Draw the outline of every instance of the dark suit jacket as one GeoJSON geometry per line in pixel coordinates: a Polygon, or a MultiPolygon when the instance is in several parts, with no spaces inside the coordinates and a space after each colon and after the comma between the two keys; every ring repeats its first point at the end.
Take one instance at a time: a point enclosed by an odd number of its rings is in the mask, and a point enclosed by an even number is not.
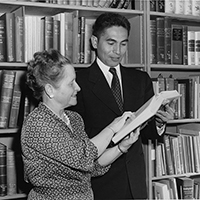
{"type": "MultiPolygon", "coordinates": [[[[153,138],[157,136],[157,133],[154,120],[151,120],[143,130],[139,139],[128,151],[128,153],[123,155],[113,163],[111,169],[103,176],[92,179],[92,185],[96,199],[116,199],[118,198],[123,199],[128,187],[127,184],[129,181],[132,194],[134,198],[147,198],[144,156],[142,146],[142,139],[153,138]]],[[[72,109],[80,113],[84,120],[87,134],[91,138],[97,134],[117,117],[121,115],[111,91],[111,90],[102,72],[95,61],[90,67],[77,72],[77,82],[81,88],[81,90],[78,94],[78,104],[74,107],[72,109]]],[[[147,73],[131,68],[120,66],[122,78],[123,91],[124,107],[124,111],[135,111],[147,101],[153,94],[153,89],[151,80],[147,73]]]]}

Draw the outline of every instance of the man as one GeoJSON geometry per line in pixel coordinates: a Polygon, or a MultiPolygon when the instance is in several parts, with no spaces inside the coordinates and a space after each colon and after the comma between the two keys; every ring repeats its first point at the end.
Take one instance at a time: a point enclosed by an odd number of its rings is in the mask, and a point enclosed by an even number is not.
{"type": "MultiPolygon", "coordinates": [[[[78,105],[72,108],[72,109],[80,113],[84,119],[86,131],[90,138],[95,136],[98,132],[108,125],[113,119],[120,115],[125,111],[130,111],[134,112],[144,104],[149,98],[153,96],[153,89],[151,80],[147,73],[131,68],[125,68],[120,63],[127,49],[129,33],[130,31],[130,22],[124,17],[115,13],[106,13],[99,16],[93,26],[93,34],[91,38],[92,45],[96,52],[97,57],[90,67],[82,70],[77,73],[77,81],[81,88],[81,90],[78,95],[78,105]],[[112,88],[112,83],[114,75],[108,70],[111,68],[115,68],[119,79],[121,94],[121,98],[118,90],[118,99],[115,101],[115,95],[112,88]],[[120,103],[120,97],[122,102],[120,103]]],[[[168,104],[166,107],[166,112],[160,111],[156,114],[156,117],[149,121],[142,130],[139,138],[135,144],[114,163],[109,171],[103,176],[92,179],[92,186],[94,193],[96,199],[114,199],[143,199],[147,198],[144,156],[142,146],[142,139],[146,140],[149,138],[156,138],[164,132],[165,126],[164,124],[173,117],[173,110],[168,104]]]]}

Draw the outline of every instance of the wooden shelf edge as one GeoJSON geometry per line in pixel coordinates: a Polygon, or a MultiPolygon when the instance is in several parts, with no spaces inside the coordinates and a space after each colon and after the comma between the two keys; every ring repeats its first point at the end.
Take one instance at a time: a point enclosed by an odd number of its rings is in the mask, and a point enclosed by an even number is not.
{"type": "Polygon", "coordinates": [[[25,198],[28,196],[25,194],[17,194],[10,196],[6,196],[0,197],[0,200],[7,200],[14,199],[25,198]]]}

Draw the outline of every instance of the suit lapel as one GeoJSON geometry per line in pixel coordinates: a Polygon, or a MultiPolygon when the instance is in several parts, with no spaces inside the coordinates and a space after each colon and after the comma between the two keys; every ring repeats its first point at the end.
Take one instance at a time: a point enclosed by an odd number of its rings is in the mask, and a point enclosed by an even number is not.
{"type": "Polygon", "coordinates": [[[102,72],[98,66],[96,62],[94,62],[90,70],[89,80],[91,84],[91,89],[96,96],[108,107],[112,110],[118,115],[120,115],[121,114],[116,102],[111,91],[110,87],[107,82],[107,81],[102,72]]]}

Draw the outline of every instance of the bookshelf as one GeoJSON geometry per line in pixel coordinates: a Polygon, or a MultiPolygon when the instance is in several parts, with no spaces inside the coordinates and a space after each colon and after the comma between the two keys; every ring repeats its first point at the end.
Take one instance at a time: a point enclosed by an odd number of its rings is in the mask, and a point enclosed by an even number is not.
{"type": "MultiPolygon", "coordinates": [[[[24,83],[21,77],[26,70],[26,63],[31,57],[26,56],[30,54],[32,56],[35,51],[34,40],[29,40],[32,38],[38,38],[38,36],[32,35],[36,26],[40,27],[40,21],[37,20],[44,17],[54,17],[59,15],[59,17],[61,13],[78,13],[78,17],[83,17],[86,19],[95,19],[99,15],[104,12],[116,12],[116,8],[103,8],[90,6],[74,5],[70,5],[50,3],[44,3],[33,1],[25,1],[16,0],[11,1],[0,1],[0,16],[6,13],[10,13],[17,9],[22,9],[24,22],[24,38],[23,45],[25,57],[22,61],[18,62],[14,60],[13,62],[9,62],[5,60],[0,61],[0,71],[6,70],[11,71],[15,71],[20,76],[16,79],[19,81],[22,81],[22,86],[24,83]],[[35,23],[35,27],[30,29],[32,33],[28,32],[29,27],[27,26],[27,22],[29,17],[33,17],[36,19],[30,23],[35,23]],[[29,53],[30,49],[34,49],[33,51],[29,53]],[[31,44],[31,46],[26,46],[27,44],[31,44]]],[[[132,28],[130,34],[130,44],[131,44],[128,48],[128,53],[124,61],[124,65],[128,67],[132,67],[137,68],[141,70],[146,70],[147,64],[146,46],[147,44],[146,37],[147,39],[146,18],[146,13],[144,12],[145,4],[143,0],[136,0],[134,6],[136,7],[132,10],[132,2],[127,9],[117,9],[117,12],[127,17],[131,24],[132,28]]],[[[20,129],[22,124],[21,120],[17,127],[11,128],[0,128],[0,141],[9,148],[15,151],[17,158],[20,162],[17,168],[17,174],[19,179],[18,182],[23,181],[23,168],[21,160],[20,151],[20,129]]],[[[0,200],[7,199],[26,199],[29,187],[25,183],[21,184],[20,182],[20,188],[17,189],[21,190],[16,194],[10,195],[0,196],[0,200]]],[[[87,67],[90,63],[82,63],[74,62],[73,65],[76,68],[82,68],[87,67]]],[[[24,111],[25,98],[22,93],[23,99],[20,104],[23,114],[25,114],[24,111]]],[[[74,36],[78,36],[78,27],[76,27],[74,36]]],[[[77,38],[73,39],[73,41],[77,42],[77,38]]]]}
{"type": "MultiPolygon", "coordinates": [[[[169,7],[168,8],[170,2],[177,3],[176,7],[178,8],[178,2],[187,2],[185,1],[164,1],[165,3],[164,7],[162,11],[158,11],[158,9],[154,7],[154,10],[152,7],[154,1],[148,0],[150,1],[146,1],[146,9],[147,41],[153,40],[151,30],[151,20],[155,20],[158,18],[167,18],[171,20],[171,25],[174,24],[179,25],[183,27],[188,27],[187,32],[190,28],[195,31],[200,31],[199,22],[200,22],[199,13],[194,13],[186,14],[186,9],[180,10],[175,10],[174,6],[174,11],[170,10],[166,11],[169,7]]],[[[149,143],[146,150],[147,154],[146,161],[147,159],[147,181],[148,187],[149,199],[155,199],[159,197],[155,194],[157,192],[161,195],[155,188],[157,188],[155,182],[167,182],[168,180],[177,179],[181,177],[188,177],[194,180],[200,176],[198,169],[197,171],[181,172],[182,173],[175,172],[171,175],[167,173],[160,175],[158,174],[159,168],[158,163],[162,162],[156,152],[160,152],[153,147],[160,145],[154,143],[162,144],[163,140],[161,141],[149,141],[149,143]]],[[[175,79],[181,79],[185,78],[189,79],[191,75],[200,75],[200,64],[190,64],[187,59],[185,63],[183,57],[180,64],[174,63],[172,58],[170,63],[164,63],[158,64],[152,62],[152,57],[151,53],[153,52],[152,47],[152,43],[148,41],[146,48],[147,63],[146,68],[148,72],[152,78],[157,78],[159,74],[162,74],[165,78],[172,74],[175,79]]],[[[180,127],[188,128],[191,132],[187,136],[192,138],[192,130],[199,131],[199,125],[200,119],[199,115],[194,117],[190,117],[178,118],[170,121],[167,125],[166,131],[166,135],[173,135],[173,137],[183,137],[179,131],[180,127]]],[[[179,47],[180,50],[181,48],[182,58],[184,55],[184,47],[179,47]]],[[[173,42],[173,38],[171,38],[171,50],[174,51],[172,44],[173,42]]],[[[175,151],[174,147],[171,142],[169,147],[175,151]]],[[[182,199],[178,196],[173,196],[172,194],[173,199],[182,199]]],[[[162,155],[167,153],[166,147],[164,147],[164,154],[162,151],[162,155]]],[[[163,158],[165,166],[167,158],[163,158]]],[[[196,109],[200,109],[198,103],[196,109]]],[[[171,32],[171,37],[173,37],[173,32],[171,32]]],[[[188,51],[186,56],[190,56],[188,51]]],[[[173,56],[173,53],[171,52],[171,57],[173,56]]],[[[193,200],[197,198],[193,196],[193,200]]],[[[175,165],[175,160],[172,164],[175,165]]],[[[190,1],[194,3],[197,1],[190,1]]],[[[184,46],[184,39],[182,43],[184,46]]],[[[193,153],[195,156],[196,154],[194,151],[193,153]]],[[[197,89],[199,86],[199,82],[198,84],[197,89]]],[[[189,197],[186,199],[190,199],[189,197]]],[[[163,36],[166,37],[166,35],[163,36]]]]}

